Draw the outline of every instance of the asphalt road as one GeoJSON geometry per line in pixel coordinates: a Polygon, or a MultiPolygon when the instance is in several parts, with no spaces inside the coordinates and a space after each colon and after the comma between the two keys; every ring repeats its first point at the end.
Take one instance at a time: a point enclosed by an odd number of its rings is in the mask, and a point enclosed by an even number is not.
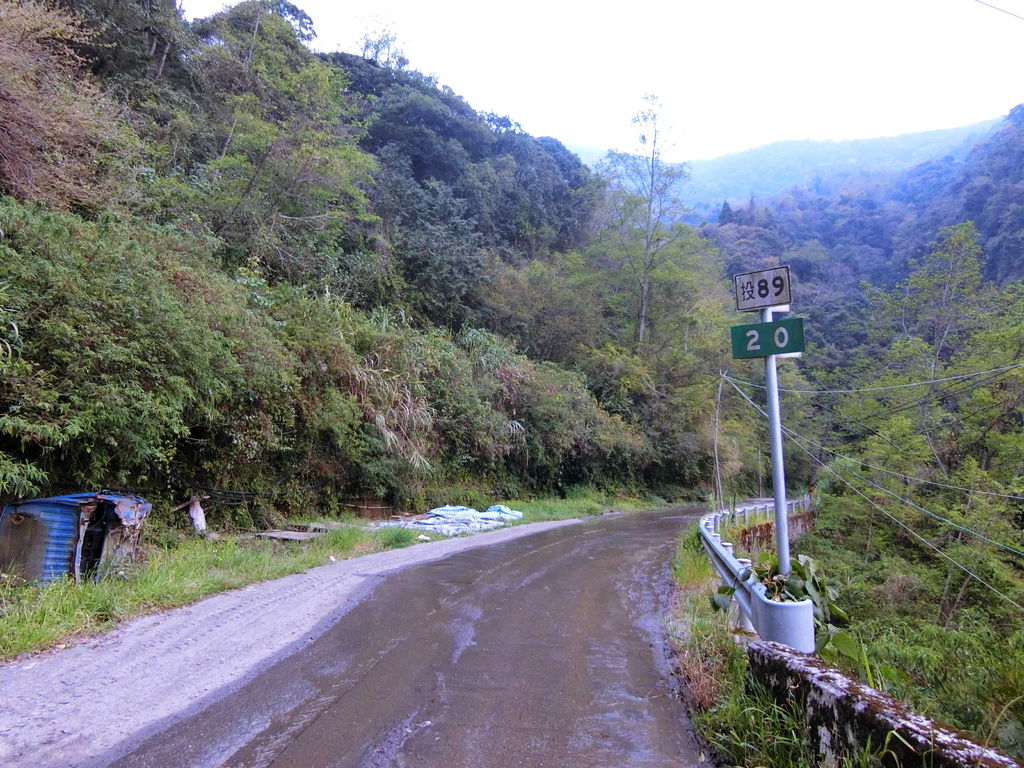
{"type": "Polygon", "coordinates": [[[186,766],[383,768],[387,766],[480,768],[692,766],[700,762],[669,675],[660,616],[670,596],[668,567],[676,534],[698,512],[678,509],[613,515],[463,552],[384,575],[362,600],[312,642],[269,667],[230,694],[149,737],[113,765],[133,768],[186,766]]]}

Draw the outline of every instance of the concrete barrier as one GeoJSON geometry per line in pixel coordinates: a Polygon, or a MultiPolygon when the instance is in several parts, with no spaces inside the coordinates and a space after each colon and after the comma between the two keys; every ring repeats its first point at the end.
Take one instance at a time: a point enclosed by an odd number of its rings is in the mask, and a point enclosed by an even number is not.
{"type": "Polygon", "coordinates": [[[815,656],[807,655],[775,642],[755,641],[748,646],[749,677],[771,692],[780,703],[795,700],[806,713],[807,737],[822,757],[822,765],[834,767],[842,756],[856,758],[869,750],[874,753],[882,752],[881,765],[893,768],[1022,768],[1016,761],[997,750],[979,745],[966,735],[911,711],[899,701],[848,676],[815,656]]]}

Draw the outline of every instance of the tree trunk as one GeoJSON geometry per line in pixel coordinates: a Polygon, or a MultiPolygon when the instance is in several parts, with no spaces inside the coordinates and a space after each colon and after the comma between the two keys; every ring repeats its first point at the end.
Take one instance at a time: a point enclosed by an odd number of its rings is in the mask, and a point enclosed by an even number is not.
{"type": "Polygon", "coordinates": [[[642,345],[646,341],[647,332],[650,292],[650,281],[646,279],[641,281],[641,289],[638,304],[636,341],[638,346],[642,345]]]}

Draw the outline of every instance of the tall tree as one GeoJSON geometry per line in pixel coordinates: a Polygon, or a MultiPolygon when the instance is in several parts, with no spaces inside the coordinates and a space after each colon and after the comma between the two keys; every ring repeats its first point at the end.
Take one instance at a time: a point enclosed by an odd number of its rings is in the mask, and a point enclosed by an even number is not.
{"type": "Polygon", "coordinates": [[[941,229],[941,238],[922,261],[913,265],[913,272],[894,291],[878,301],[882,333],[896,329],[893,342],[904,344],[928,374],[933,376],[959,351],[965,338],[978,324],[980,311],[991,299],[991,288],[982,284],[981,249],[977,242],[978,232],[972,221],[941,229]]]}
{"type": "Polygon", "coordinates": [[[203,72],[203,97],[208,115],[203,162],[196,170],[205,218],[226,244],[225,260],[237,264],[257,259],[270,274],[294,280],[331,279],[344,257],[344,242],[357,221],[366,219],[365,187],[374,161],[357,147],[363,129],[345,98],[345,74],[314,56],[304,45],[313,35],[308,17],[289,3],[266,0],[248,0],[198,23],[195,28],[203,45],[197,58],[203,72]]]}
{"type": "Polygon", "coordinates": [[[722,203],[718,218],[718,223],[723,225],[734,222],[735,216],[727,200],[722,203]]]}
{"type": "Polygon", "coordinates": [[[195,41],[174,0],[57,0],[57,4],[83,20],[95,32],[88,41],[77,41],[77,48],[88,61],[93,72],[104,79],[121,77],[120,88],[126,92],[133,90],[139,81],[148,78],[158,79],[170,76],[175,70],[186,69],[185,61],[192,52],[195,41]]]}
{"type": "Polygon", "coordinates": [[[611,178],[608,229],[614,240],[614,246],[633,284],[635,318],[634,340],[638,347],[646,343],[649,327],[654,273],[678,255],[677,246],[688,229],[681,220],[687,209],[681,198],[682,188],[688,177],[686,165],[669,163],[664,159],[658,99],[648,95],[646,108],[640,111],[632,121],[639,127],[639,153],[608,152],[602,170],[611,178]]]}

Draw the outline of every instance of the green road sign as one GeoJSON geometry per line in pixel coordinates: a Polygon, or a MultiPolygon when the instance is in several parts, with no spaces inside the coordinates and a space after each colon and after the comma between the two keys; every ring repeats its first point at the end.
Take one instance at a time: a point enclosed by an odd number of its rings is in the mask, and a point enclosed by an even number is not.
{"type": "Polygon", "coordinates": [[[768,323],[757,323],[731,327],[732,357],[736,359],[756,358],[804,351],[805,345],[803,323],[803,318],[791,318],[768,323]]]}

